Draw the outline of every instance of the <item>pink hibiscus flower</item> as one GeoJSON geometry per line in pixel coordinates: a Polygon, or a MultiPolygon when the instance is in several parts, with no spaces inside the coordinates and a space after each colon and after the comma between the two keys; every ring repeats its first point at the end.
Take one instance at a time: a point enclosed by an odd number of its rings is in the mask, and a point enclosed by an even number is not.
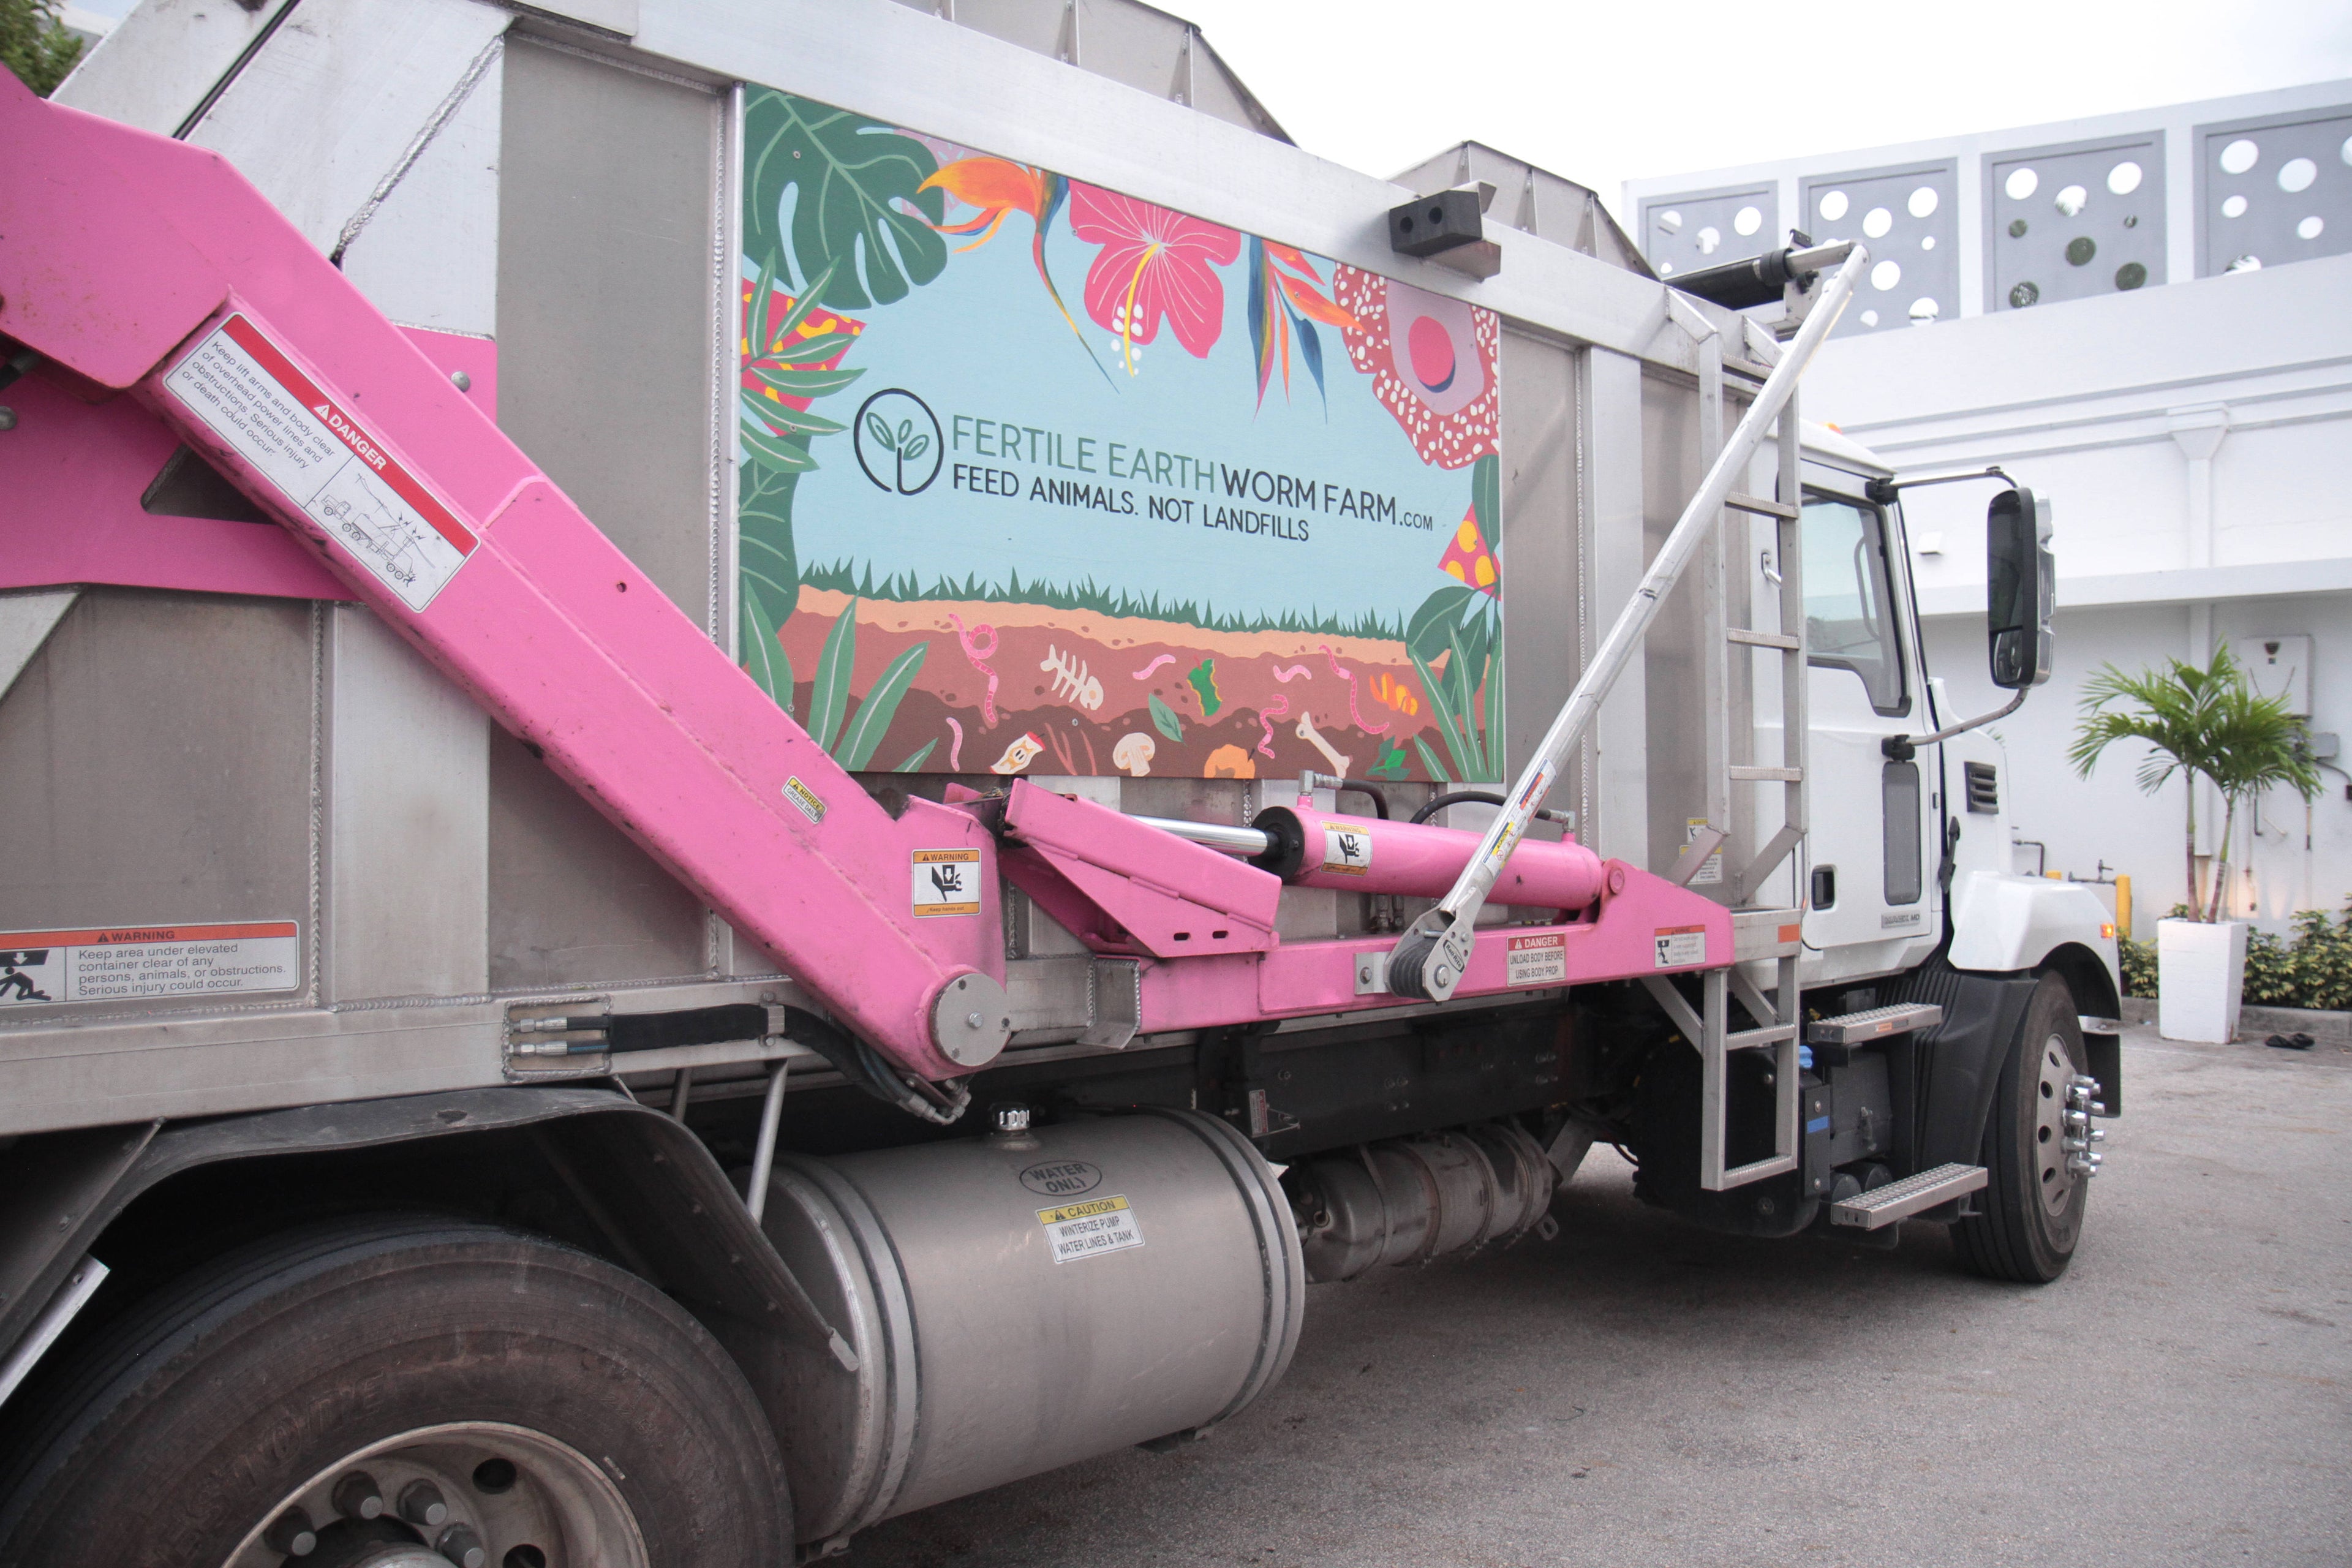
{"type": "Polygon", "coordinates": [[[1224,291],[1213,264],[1232,264],[1238,255],[1241,236],[1234,230],[1075,181],[1071,182],[1070,225],[1076,238],[1103,247],[1087,270],[1084,304],[1091,320],[1119,336],[1126,365],[1134,374],[1133,345],[1151,342],[1164,316],[1181,344],[1195,357],[1205,358],[1222,331],[1224,291]]]}

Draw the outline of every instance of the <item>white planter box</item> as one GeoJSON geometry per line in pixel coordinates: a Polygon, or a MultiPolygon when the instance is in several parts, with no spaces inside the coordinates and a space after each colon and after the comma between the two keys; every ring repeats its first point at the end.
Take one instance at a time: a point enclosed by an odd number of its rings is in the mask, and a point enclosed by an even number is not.
{"type": "Polygon", "coordinates": [[[2241,1010],[2248,926],[2239,921],[2210,923],[2165,919],[2158,922],[2158,1025],[2163,1037],[2194,1042],[2226,1043],[2234,1037],[2241,1010]]]}

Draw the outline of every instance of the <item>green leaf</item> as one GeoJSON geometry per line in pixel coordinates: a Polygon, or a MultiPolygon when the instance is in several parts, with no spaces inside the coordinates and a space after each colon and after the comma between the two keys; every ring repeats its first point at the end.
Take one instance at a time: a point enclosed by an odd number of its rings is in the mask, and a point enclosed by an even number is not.
{"type": "Polygon", "coordinates": [[[866,429],[868,434],[884,450],[896,451],[896,438],[887,423],[879,415],[869,413],[866,416],[866,429]]]}
{"type": "Polygon", "coordinates": [[[931,438],[928,433],[911,437],[901,455],[907,462],[915,462],[927,451],[931,438]]]}
{"type": "Polygon", "coordinates": [[[739,422],[740,435],[747,456],[754,461],[786,473],[804,472],[814,468],[816,464],[804,449],[772,434],[756,421],[747,416],[739,422]]]}
{"type": "Polygon", "coordinates": [[[1487,773],[1484,746],[1475,721],[1475,697],[1476,682],[1483,680],[1486,667],[1483,656],[1474,664],[1457,627],[1450,637],[1451,654],[1445,677],[1451,690],[1452,722],[1460,742],[1454,750],[1465,779],[1484,779],[1487,773]]]}
{"type": "Polygon", "coordinates": [[[743,341],[754,350],[752,357],[761,357],[760,352],[771,346],[761,342],[761,335],[765,332],[767,317],[772,301],[773,266],[764,261],[761,266],[747,320],[743,341]]]}
{"type": "Polygon", "coordinates": [[[838,433],[847,427],[841,423],[810,412],[747,394],[743,399],[748,417],[765,421],[768,425],[783,426],[790,432],[810,435],[838,433]]]}
{"type": "Polygon", "coordinates": [[[1182,724],[1177,714],[1157,694],[1149,696],[1148,702],[1152,721],[1160,733],[1171,742],[1181,742],[1183,737],[1182,724]]]}
{"type": "Polygon", "coordinates": [[[1413,743],[1431,779],[1441,784],[1450,784],[1454,782],[1453,776],[1445,768],[1437,756],[1417,733],[1413,738],[1413,743]]]}
{"type": "Polygon", "coordinates": [[[837,619],[822,649],[814,679],[807,729],[819,746],[830,753],[845,711],[856,648],[856,616],[858,601],[854,596],[837,619]]]}
{"type": "Polygon", "coordinates": [[[917,643],[899,653],[869,688],[834,753],[844,768],[854,772],[866,768],[927,655],[928,643],[917,643]]]}
{"type": "Polygon", "coordinates": [[[891,771],[901,773],[911,773],[919,770],[936,749],[939,742],[934,737],[891,771]]]}
{"type": "Polygon", "coordinates": [[[1500,545],[1503,521],[1500,489],[1499,457],[1490,452],[1475,461],[1472,474],[1474,515],[1489,548],[1494,549],[1500,545]]]}
{"type": "Polygon", "coordinates": [[[832,268],[826,286],[806,290],[832,310],[852,310],[892,302],[937,278],[945,268],[948,247],[934,226],[944,221],[945,192],[920,188],[939,165],[923,143],[879,121],[771,89],[752,93],[746,107],[747,248],[761,258],[790,257],[802,276],[814,279],[832,268]],[[794,194],[789,237],[783,229],[786,193],[794,194]]]}
{"type": "Polygon", "coordinates": [[[859,379],[865,373],[863,368],[824,370],[771,368],[754,364],[751,373],[764,384],[782,394],[811,397],[820,396],[837,391],[859,379]]]}
{"type": "MultiPolygon", "coordinates": [[[[1424,692],[1430,699],[1433,715],[1438,721],[1441,738],[1465,776],[1471,776],[1475,770],[1465,753],[1466,747],[1451,685],[1452,665],[1446,677],[1442,679],[1435,674],[1428,661],[1409,647],[1408,654],[1421,679],[1424,692]]],[[[1444,775],[1449,781],[1456,775],[1450,773],[1444,775]]]]}
{"type": "Polygon", "coordinates": [[[1433,659],[1446,647],[1450,629],[1458,623],[1476,591],[1459,584],[1434,590],[1409,619],[1403,638],[1409,650],[1424,659],[1433,659]]]}
{"type": "Polygon", "coordinates": [[[740,594],[743,666],[761,688],[789,715],[793,712],[793,679],[789,659],[777,638],[776,630],[756,590],[740,594]]]}
{"type": "Polygon", "coordinates": [[[837,353],[845,352],[858,342],[857,334],[830,331],[771,345],[761,357],[789,364],[805,364],[821,361],[837,353]]]}

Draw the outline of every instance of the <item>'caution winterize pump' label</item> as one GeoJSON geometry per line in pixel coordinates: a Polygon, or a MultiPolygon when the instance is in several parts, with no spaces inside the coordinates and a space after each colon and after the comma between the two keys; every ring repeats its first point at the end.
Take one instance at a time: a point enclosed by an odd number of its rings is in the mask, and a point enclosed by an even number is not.
{"type": "Polygon", "coordinates": [[[196,417],[320,525],[336,543],[415,611],[424,611],[475,550],[478,538],[369,434],[349,410],[319,387],[246,317],[232,314],[164,378],[164,386],[196,417]]]}
{"type": "Polygon", "coordinates": [[[244,923],[0,933],[0,1005],[109,1000],[146,1001],[209,994],[292,990],[300,985],[299,926],[293,921],[244,923]]]}
{"type": "Polygon", "coordinates": [[[1036,1210],[1039,1222],[1045,1228],[1055,1262],[1058,1264],[1144,1245],[1128,1198],[1120,1194],[1036,1210]]]}

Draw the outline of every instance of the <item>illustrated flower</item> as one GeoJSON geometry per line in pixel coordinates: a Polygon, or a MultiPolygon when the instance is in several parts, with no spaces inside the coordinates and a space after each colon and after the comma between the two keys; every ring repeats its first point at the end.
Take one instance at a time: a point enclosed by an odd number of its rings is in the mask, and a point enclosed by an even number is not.
{"type": "Polygon", "coordinates": [[[1465,584],[1500,600],[1496,563],[1477,524],[1475,507],[1465,515],[1439,564],[1441,569],[1465,584]]]}
{"type": "Polygon", "coordinates": [[[1119,336],[1126,369],[1136,374],[1134,346],[1153,342],[1164,316],[1181,344],[1196,358],[1205,358],[1220,334],[1223,315],[1223,289],[1214,266],[1233,263],[1240,250],[1239,232],[1078,182],[1071,182],[1071,231],[1078,239],[1102,247],[1089,268],[1085,288],[1085,306],[1091,320],[1119,336]]]}
{"type": "Polygon", "coordinates": [[[1325,392],[1321,341],[1312,323],[1318,321],[1343,330],[1359,326],[1356,318],[1340,308],[1321,291],[1322,277],[1310,260],[1296,248],[1251,237],[1249,264],[1249,325],[1255,353],[1258,403],[1262,405],[1275,366],[1279,361],[1285,391],[1288,393],[1290,344],[1295,329],[1302,358],[1320,394],[1325,392]]]}
{"type": "Polygon", "coordinates": [[[1498,449],[1498,325],[1493,313],[1342,264],[1334,267],[1333,298],[1356,321],[1342,331],[1355,368],[1373,377],[1375,394],[1398,421],[1423,461],[1449,469],[1464,467],[1498,449]]]}
{"type": "Polygon", "coordinates": [[[959,251],[976,249],[992,237],[1011,213],[1020,212],[1033,220],[1032,260],[1050,298],[1098,370],[1102,368],[1068,310],[1048,272],[1044,247],[1046,230],[1069,194],[1070,183],[1059,174],[995,157],[971,156],[949,162],[922,184],[921,189],[940,188],[956,200],[978,210],[971,220],[937,226],[941,233],[978,235],[959,251]]]}

